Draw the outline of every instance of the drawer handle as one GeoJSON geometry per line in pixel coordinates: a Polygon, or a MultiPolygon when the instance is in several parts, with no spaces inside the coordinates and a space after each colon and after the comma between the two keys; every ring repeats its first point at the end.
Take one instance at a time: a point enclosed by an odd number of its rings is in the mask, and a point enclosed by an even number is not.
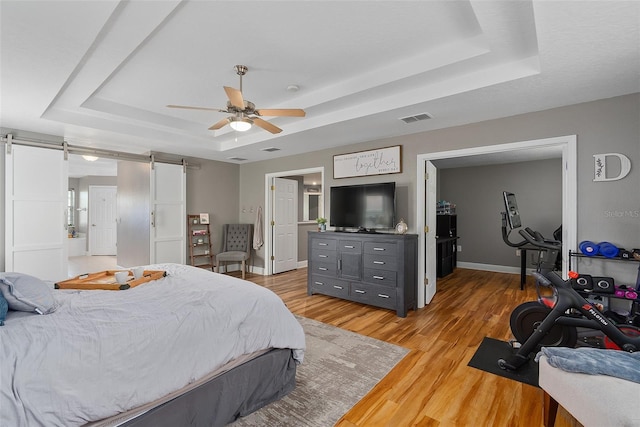
{"type": "Polygon", "coordinates": [[[345,245],[344,247],[349,249],[353,249],[355,247],[352,245],[345,245]]]}
{"type": "Polygon", "coordinates": [[[366,292],[367,291],[357,289],[353,291],[356,291],[354,292],[361,294],[365,294],[366,292]]]}
{"type": "Polygon", "coordinates": [[[389,295],[382,294],[378,294],[378,297],[385,298],[390,298],[389,295]]]}
{"type": "Polygon", "coordinates": [[[376,251],[385,251],[385,249],[383,248],[374,247],[373,250],[376,251]]]}
{"type": "Polygon", "coordinates": [[[319,242],[318,245],[321,246],[327,246],[328,244],[327,243],[323,243],[319,242]]]}
{"type": "Polygon", "coordinates": [[[382,276],[378,276],[374,275],[373,278],[379,280],[384,280],[384,277],[382,276]]]}
{"type": "Polygon", "coordinates": [[[318,267],[319,270],[323,271],[327,271],[328,269],[324,267],[318,267]]]}
{"type": "Polygon", "coordinates": [[[343,289],[345,288],[341,287],[343,286],[333,285],[334,288],[342,290],[343,289]]]}
{"type": "Polygon", "coordinates": [[[325,283],[316,281],[315,283],[314,281],[314,284],[323,286],[324,284],[325,283]]]}
{"type": "Polygon", "coordinates": [[[373,261],[373,265],[374,264],[384,265],[386,263],[382,261],[373,261]]]}
{"type": "Polygon", "coordinates": [[[328,256],[326,255],[319,255],[319,258],[328,258],[328,256]]]}

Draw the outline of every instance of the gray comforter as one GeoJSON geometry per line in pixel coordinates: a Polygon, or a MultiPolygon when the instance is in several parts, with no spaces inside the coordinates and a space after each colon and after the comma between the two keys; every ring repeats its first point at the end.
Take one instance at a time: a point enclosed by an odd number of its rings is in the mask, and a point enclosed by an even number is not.
{"type": "Polygon", "coordinates": [[[277,295],[264,288],[242,280],[183,265],[164,264],[146,267],[152,270],[166,270],[169,276],[125,291],[53,291],[58,307],[54,313],[45,316],[11,311],[4,326],[0,328],[0,418],[6,426],[74,426],[109,417],[161,397],[194,381],[239,356],[268,348],[292,348],[297,361],[302,362],[305,340],[302,328],[277,295]]]}

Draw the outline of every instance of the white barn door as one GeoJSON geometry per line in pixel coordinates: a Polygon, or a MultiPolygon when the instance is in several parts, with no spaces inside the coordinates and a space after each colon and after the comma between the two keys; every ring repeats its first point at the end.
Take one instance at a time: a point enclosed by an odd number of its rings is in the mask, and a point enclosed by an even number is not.
{"type": "Polygon", "coordinates": [[[159,163],[155,163],[152,167],[150,177],[151,209],[150,250],[150,263],[176,263],[185,264],[186,260],[186,176],[184,166],[159,163]]]}
{"type": "Polygon", "coordinates": [[[273,242],[273,252],[274,256],[273,269],[274,274],[292,270],[297,268],[298,232],[297,234],[298,200],[298,181],[280,178],[274,178],[274,223],[273,231],[274,235],[273,242]]]}
{"type": "Polygon", "coordinates": [[[16,145],[12,145],[11,152],[5,155],[5,270],[29,274],[45,280],[59,281],[67,278],[68,253],[67,230],[67,209],[68,165],[64,158],[64,151],[58,150],[16,145]]]}

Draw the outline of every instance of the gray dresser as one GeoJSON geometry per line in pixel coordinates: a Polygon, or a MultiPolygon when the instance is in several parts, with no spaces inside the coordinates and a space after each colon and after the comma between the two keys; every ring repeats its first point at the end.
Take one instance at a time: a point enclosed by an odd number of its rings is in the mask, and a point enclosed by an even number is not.
{"type": "Polygon", "coordinates": [[[372,234],[339,232],[309,232],[308,245],[308,294],[322,294],[393,310],[401,317],[406,317],[407,309],[416,309],[417,277],[417,248],[418,236],[413,234],[400,235],[376,233],[372,234]]]}

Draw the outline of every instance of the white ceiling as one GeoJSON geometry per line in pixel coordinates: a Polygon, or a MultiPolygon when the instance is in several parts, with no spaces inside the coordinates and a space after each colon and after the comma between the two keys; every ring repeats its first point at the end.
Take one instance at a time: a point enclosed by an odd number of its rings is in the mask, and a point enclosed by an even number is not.
{"type": "Polygon", "coordinates": [[[640,92],[640,2],[600,1],[227,1],[1,1],[0,127],[63,136],[69,144],[142,154],[153,151],[225,161],[238,156],[250,162],[360,142],[437,129],[631,93],[640,92]],[[307,117],[269,119],[284,131],[276,136],[256,127],[242,134],[226,128],[213,132],[207,128],[224,117],[224,113],[168,109],[167,104],[224,108],[227,100],[222,86],[240,86],[233,68],[238,63],[250,68],[243,81],[243,95],[259,108],[304,108],[307,117]],[[433,119],[407,125],[398,118],[427,112],[433,119]],[[286,91],[289,85],[299,85],[299,92],[286,91]],[[261,151],[272,146],[281,151],[261,151]]]}

